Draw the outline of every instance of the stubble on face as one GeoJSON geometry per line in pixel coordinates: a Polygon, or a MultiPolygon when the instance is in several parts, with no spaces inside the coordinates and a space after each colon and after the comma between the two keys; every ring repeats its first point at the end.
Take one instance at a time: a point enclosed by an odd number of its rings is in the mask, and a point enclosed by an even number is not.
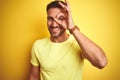
{"type": "Polygon", "coordinates": [[[53,37],[53,38],[57,38],[63,34],[64,34],[65,31],[67,30],[61,25],[57,21],[55,21],[56,16],[58,16],[58,18],[57,19],[62,22],[63,20],[66,20],[64,19],[65,17],[63,11],[57,8],[52,8],[52,9],[48,10],[48,17],[47,17],[48,19],[47,18],[48,29],[52,38],[53,37]],[[61,16],[58,16],[58,15],[61,15],[61,16]],[[62,15],[61,14],[62,14],[62,15]]]}
{"type": "Polygon", "coordinates": [[[52,27],[54,26],[49,26],[48,29],[50,33],[51,37],[56,38],[57,38],[62,35],[65,31],[65,30],[62,26],[58,25],[60,26],[56,26],[52,27]]]}

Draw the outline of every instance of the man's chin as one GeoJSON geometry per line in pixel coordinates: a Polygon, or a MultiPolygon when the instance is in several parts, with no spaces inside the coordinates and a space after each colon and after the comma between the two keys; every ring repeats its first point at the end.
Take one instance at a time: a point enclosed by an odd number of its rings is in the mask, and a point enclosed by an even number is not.
{"type": "Polygon", "coordinates": [[[54,33],[50,32],[51,36],[51,37],[56,38],[60,37],[65,31],[60,32],[54,33]]]}
{"type": "Polygon", "coordinates": [[[58,38],[60,36],[58,35],[52,34],[51,36],[54,38],[58,38]]]}

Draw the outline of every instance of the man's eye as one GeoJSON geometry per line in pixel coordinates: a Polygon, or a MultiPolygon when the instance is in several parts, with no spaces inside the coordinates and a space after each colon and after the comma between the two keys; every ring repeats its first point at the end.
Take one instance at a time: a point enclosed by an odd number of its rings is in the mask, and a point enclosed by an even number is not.
{"type": "Polygon", "coordinates": [[[49,17],[46,19],[49,21],[53,21],[53,18],[49,17]]]}
{"type": "Polygon", "coordinates": [[[58,19],[62,21],[66,19],[62,16],[61,15],[58,19]]]}

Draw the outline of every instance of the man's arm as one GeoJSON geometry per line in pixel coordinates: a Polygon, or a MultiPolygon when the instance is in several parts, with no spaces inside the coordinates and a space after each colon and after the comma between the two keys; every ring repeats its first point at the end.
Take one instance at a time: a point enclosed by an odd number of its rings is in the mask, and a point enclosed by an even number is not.
{"type": "Polygon", "coordinates": [[[27,80],[40,80],[40,67],[38,66],[33,66],[31,63],[30,70],[29,79],[27,80]]]}
{"type": "MultiPolygon", "coordinates": [[[[83,34],[78,30],[74,24],[71,13],[70,7],[67,0],[65,0],[66,5],[65,5],[61,3],[60,4],[65,10],[67,13],[67,28],[73,35],[78,43],[82,50],[82,51],[81,55],[92,63],[92,65],[97,66],[95,67],[101,68],[105,67],[105,66],[107,63],[107,59],[103,50],[97,45],[89,39],[83,34]]],[[[62,26],[62,23],[61,24],[62,26]]]]}
{"type": "Polygon", "coordinates": [[[107,60],[104,52],[101,48],[89,39],[77,29],[73,31],[72,32],[73,36],[74,36],[82,50],[82,51],[81,55],[85,58],[89,60],[91,63],[93,65],[101,69],[101,68],[105,67],[106,63],[107,65],[107,60]]]}

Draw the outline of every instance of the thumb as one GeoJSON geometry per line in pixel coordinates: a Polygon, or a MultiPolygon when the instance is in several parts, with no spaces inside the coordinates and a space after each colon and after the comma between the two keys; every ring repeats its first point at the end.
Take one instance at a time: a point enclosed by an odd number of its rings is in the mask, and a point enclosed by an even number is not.
{"type": "Polygon", "coordinates": [[[63,20],[64,21],[59,20],[56,18],[55,17],[54,21],[65,29],[67,29],[67,26],[65,21],[63,20]]]}

